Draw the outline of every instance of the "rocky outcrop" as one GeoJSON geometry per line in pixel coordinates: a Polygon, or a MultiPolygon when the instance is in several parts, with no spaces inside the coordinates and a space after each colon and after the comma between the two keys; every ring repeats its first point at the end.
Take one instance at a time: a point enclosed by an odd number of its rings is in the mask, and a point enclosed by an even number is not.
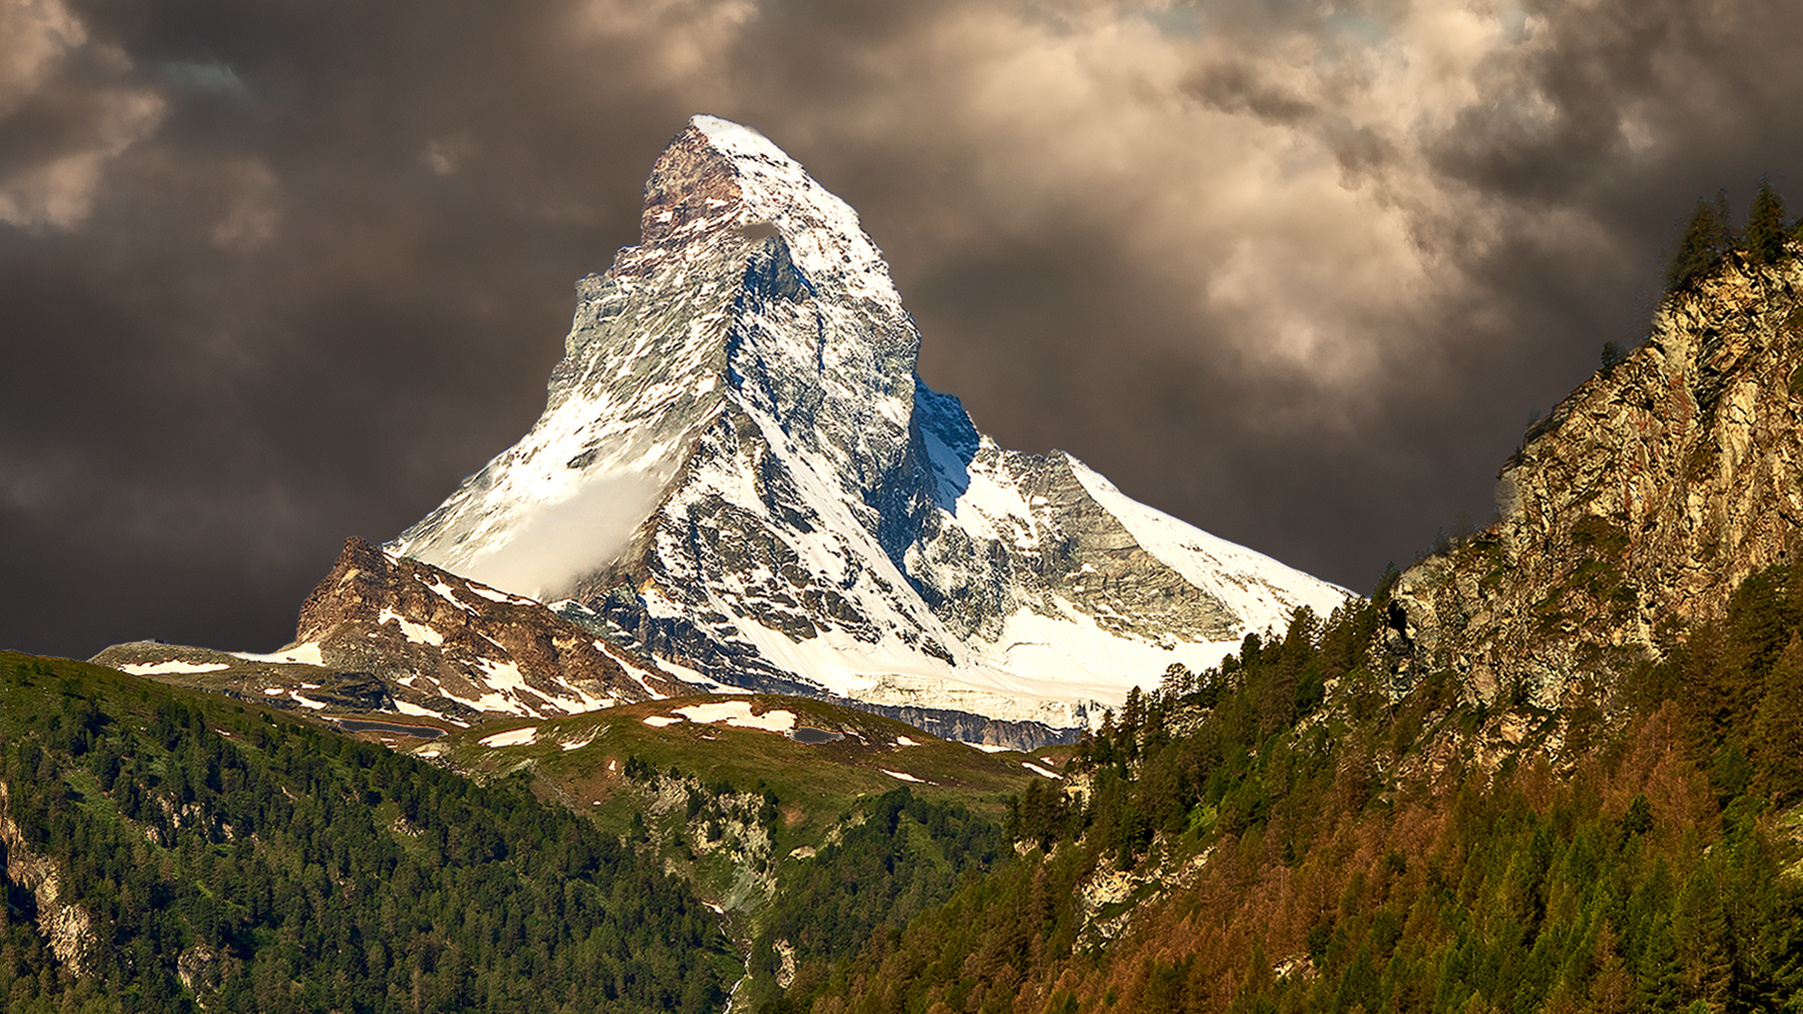
{"type": "Polygon", "coordinates": [[[301,608],[295,643],[274,653],[259,655],[140,642],[110,647],[92,660],[127,672],[323,715],[384,713],[468,724],[493,715],[547,718],[630,702],[697,692],[697,688],[606,641],[533,600],[492,589],[431,566],[386,553],[364,540],[353,538],[301,608]]]}
{"type": "Polygon", "coordinates": [[[54,862],[35,851],[9,812],[10,792],[5,782],[0,781],[0,856],[4,861],[5,879],[29,892],[34,902],[36,925],[58,961],[74,975],[84,975],[90,970],[93,950],[98,942],[89,912],[79,904],[66,898],[61,875],[54,862]]]}
{"type": "Polygon", "coordinates": [[[1009,721],[948,709],[882,705],[848,700],[843,704],[895,719],[947,740],[1031,752],[1047,745],[1076,743],[1087,727],[1087,716],[1081,716],[1077,727],[1055,728],[1033,721],[1009,721]]]}
{"type": "Polygon", "coordinates": [[[1714,275],[1663,302],[1648,339],[1619,363],[1594,375],[1530,430],[1520,451],[1502,468],[1496,490],[1498,519],[1490,528],[1411,567],[1394,586],[1385,651],[1404,685],[1428,670],[1447,669],[1461,678],[1470,697],[1556,704],[1582,674],[1608,678],[1659,652],[1660,631],[1717,615],[1740,580],[1762,568],[1794,559],[1803,527],[1803,265],[1794,257],[1772,267],[1735,257],[1714,275]]]}

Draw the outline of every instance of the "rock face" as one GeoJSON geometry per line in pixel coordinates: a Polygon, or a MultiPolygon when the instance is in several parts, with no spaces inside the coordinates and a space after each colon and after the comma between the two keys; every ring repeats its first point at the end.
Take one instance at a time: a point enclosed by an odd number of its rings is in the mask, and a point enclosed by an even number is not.
{"type": "Polygon", "coordinates": [[[1431,669],[1451,669],[1477,699],[1504,695],[1553,705],[1579,673],[1611,674],[1657,652],[1659,625],[1716,616],[1743,577],[1797,553],[1803,515],[1803,264],[1793,257],[1776,266],[1752,264],[1736,256],[1716,274],[1659,307],[1649,339],[1622,362],[1585,382],[1528,434],[1523,447],[1500,472],[1496,496],[1499,520],[1485,532],[1408,570],[1394,587],[1388,647],[1398,655],[1404,680],[1431,669]]]}
{"type": "Polygon", "coordinates": [[[295,643],[271,655],[239,654],[142,642],[109,647],[92,661],[138,675],[226,692],[277,706],[330,714],[382,712],[468,724],[495,715],[547,718],[631,702],[695,692],[700,688],[688,685],[529,599],[492,589],[430,566],[392,555],[354,537],[302,607],[295,643]]]}
{"type": "Polygon", "coordinates": [[[10,814],[8,807],[10,796],[6,783],[0,781],[0,860],[7,882],[28,892],[33,903],[31,915],[59,963],[71,973],[79,976],[88,973],[92,963],[93,950],[99,939],[92,926],[92,918],[83,906],[64,897],[62,875],[53,861],[35,851],[10,814]]]}
{"type": "Polygon", "coordinates": [[[914,374],[920,338],[857,215],[759,134],[723,120],[698,115],[658,159],[645,189],[641,244],[621,251],[609,272],[579,282],[577,311],[539,423],[387,548],[394,552],[545,602],[594,632],[673,669],[748,688],[848,698],[887,708],[935,709],[1074,727],[1175,663],[1205,667],[1252,630],[1283,626],[1298,605],[1329,612],[1346,592],[1132,501],[1070,455],[1006,452],[978,432],[956,398],[932,392],[914,374]]]}

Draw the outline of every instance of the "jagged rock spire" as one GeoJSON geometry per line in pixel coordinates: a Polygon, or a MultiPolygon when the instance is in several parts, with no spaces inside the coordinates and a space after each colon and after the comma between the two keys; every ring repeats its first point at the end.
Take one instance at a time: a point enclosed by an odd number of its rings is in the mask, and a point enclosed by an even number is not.
{"type": "Polygon", "coordinates": [[[1329,610],[1345,592],[1133,502],[1070,456],[1007,453],[979,434],[956,399],[929,391],[914,372],[920,337],[894,289],[881,254],[848,207],[755,130],[697,115],[657,160],[645,189],[641,244],[621,250],[608,272],[579,282],[577,311],[539,423],[389,548],[498,587],[559,603],[563,613],[670,666],[740,685],[1077,723],[1092,701],[1116,702],[1130,685],[1155,683],[1167,664],[1208,665],[1248,630],[1282,625],[1297,604],[1329,610]]]}

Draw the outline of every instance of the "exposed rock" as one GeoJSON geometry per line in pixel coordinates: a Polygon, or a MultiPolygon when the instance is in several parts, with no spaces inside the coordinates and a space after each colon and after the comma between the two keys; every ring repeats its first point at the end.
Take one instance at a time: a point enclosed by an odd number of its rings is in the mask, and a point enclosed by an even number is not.
{"type": "MultiPolygon", "coordinates": [[[[1077,742],[1083,727],[1053,728],[1041,722],[994,719],[981,715],[941,708],[878,705],[854,700],[843,700],[844,704],[901,721],[941,738],[967,743],[1006,747],[1028,753],[1046,745],[1077,742]]],[[[1087,715],[1079,715],[1080,721],[1087,721],[1087,715]]]]}
{"type": "Polygon", "coordinates": [[[494,714],[546,718],[630,702],[697,692],[695,688],[529,599],[491,589],[426,564],[388,554],[362,539],[349,539],[334,569],[319,583],[302,608],[294,644],[268,655],[239,654],[143,642],[112,646],[93,658],[94,662],[165,681],[205,688],[276,706],[327,715],[381,713],[468,723],[494,714]]]}
{"type": "Polygon", "coordinates": [[[203,995],[217,989],[223,976],[223,964],[220,953],[206,944],[197,944],[181,951],[177,958],[176,973],[179,980],[188,991],[197,995],[203,995]]]}
{"type": "Polygon", "coordinates": [[[76,976],[87,974],[91,967],[91,955],[98,942],[89,913],[78,903],[65,899],[61,876],[53,861],[34,850],[9,812],[10,792],[5,782],[0,782],[0,851],[3,855],[6,879],[29,891],[35,902],[35,922],[57,960],[76,976]]]}
{"type": "Polygon", "coordinates": [[[1580,673],[1608,677],[1660,652],[1661,628],[1715,617],[1740,581],[1761,568],[1793,559],[1803,519],[1803,318],[1803,262],[1793,258],[1774,268],[1736,259],[1693,289],[1670,297],[1658,309],[1650,338],[1622,362],[1591,377],[1534,427],[1499,476],[1496,494],[1499,520],[1487,530],[1408,569],[1394,587],[1387,650],[1404,685],[1433,669],[1449,669],[1463,680],[1468,697],[1552,706],[1575,688],[1580,673]]]}

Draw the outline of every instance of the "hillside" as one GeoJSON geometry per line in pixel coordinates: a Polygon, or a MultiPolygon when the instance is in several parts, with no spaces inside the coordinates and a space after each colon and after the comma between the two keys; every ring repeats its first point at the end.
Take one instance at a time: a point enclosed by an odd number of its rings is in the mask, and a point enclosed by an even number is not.
{"type": "Polygon", "coordinates": [[[543,804],[519,781],[482,785],[428,764],[259,707],[157,684],[84,663],[0,653],[0,842],[4,843],[6,903],[0,910],[0,988],[9,1011],[358,1010],[717,1011],[740,966],[719,924],[681,879],[561,806],[543,804]]]}
{"type": "Polygon", "coordinates": [[[1769,566],[1799,559],[1803,496],[1803,267],[1791,249],[1772,261],[1734,250],[1660,304],[1646,341],[1590,378],[1527,432],[1522,448],[1501,469],[1496,491],[1499,519],[1484,531],[1409,568],[1395,588],[1392,641],[1405,681],[1441,669],[1453,670],[1472,699],[1495,700],[1526,696],[1552,707],[1584,676],[1612,682],[1642,661],[1662,657],[1673,629],[1718,617],[1740,581],[1769,566]]]}
{"type": "Polygon", "coordinates": [[[1006,830],[1023,856],[850,959],[808,969],[768,1011],[1071,1014],[1097,1012],[1803,1011],[1803,574],[1798,549],[1797,398],[1803,395],[1796,241],[1733,250],[1718,225],[1692,248],[1646,344],[1624,355],[1606,349],[1603,368],[1533,429],[1500,474],[1497,523],[1433,553],[1325,619],[1299,610],[1282,639],[1247,638],[1238,652],[1198,674],[1174,668],[1156,693],[1135,696],[1079,744],[1060,792],[1032,783],[1010,806],[1006,830]]]}
{"type": "Polygon", "coordinates": [[[1009,801],[1034,783],[1057,784],[1053,762],[1010,751],[987,752],[935,737],[895,720],[811,699],[771,695],[721,695],[650,702],[539,723],[502,722],[412,747],[412,751],[484,780],[527,775],[537,788],[647,852],[690,881],[704,900],[727,916],[733,937],[750,950],[749,977],[737,994],[748,1002],[772,998],[795,971],[854,953],[866,940],[949,898],[960,877],[999,868],[1011,858],[1000,827],[1009,801]]]}
{"type": "Polygon", "coordinates": [[[1430,679],[1395,701],[1356,662],[1386,603],[1360,604],[1321,624],[1306,616],[1280,643],[1256,643],[1185,685],[1152,695],[1077,757],[1085,795],[1029,792],[1014,806],[1008,828],[1026,858],[959,892],[948,904],[841,964],[815,969],[769,1010],[1043,1012],[1114,1011],[1760,1011],[1803,1005],[1803,785],[1793,731],[1803,667],[1803,573],[1766,571],[1743,589],[1730,630],[1694,632],[1697,640],[1790,645],[1751,655],[1699,687],[1664,666],[1646,674],[1643,693],[1622,717],[1464,703],[1450,679],[1430,679]],[[1725,708],[1724,686],[1752,687],[1725,708]],[[1777,735],[1762,745],[1742,729],[1777,735]]]}
{"type": "Polygon", "coordinates": [[[700,690],[630,652],[615,647],[535,601],[491,588],[441,569],[390,554],[361,539],[353,537],[301,607],[292,643],[272,653],[251,653],[141,641],[109,646],[89,661],[169,683],[200,688],[283,709],[326,715],[380,717],[444,728],[464,727],[498,716],[548,717],[700,690]]]}

